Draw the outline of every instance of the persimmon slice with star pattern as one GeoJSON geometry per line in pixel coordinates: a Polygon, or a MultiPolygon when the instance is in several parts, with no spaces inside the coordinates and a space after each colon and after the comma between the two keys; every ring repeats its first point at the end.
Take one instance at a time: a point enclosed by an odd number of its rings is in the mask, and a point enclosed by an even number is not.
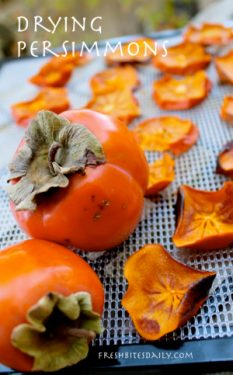
{"type": "Polygon", "coordinates": [[[153,341],[161,338],[166,334],[175,330],[184,324],[195,315],[206,300],[216,274],[211,272],[196,270],[185,265],[172,258],[170,254],[159,244],[151,244],[144,247],[129,257],[124,268],[124,275],[128,282],[128,288],[122,300],[122,304],[129,314],[138,332],[144,339],[153,341]]]}
{"type": "Polygon", "coordinates": [[[114,90],[118,90],[125,89],[133,90],[137,88],[139,84],[139,80],[137,72],[131,65],[126,65],[124,66],[119,66],[107,69],[96,74],[91,78],[90,83],[91,88],[93,93],[98,95],[104,93],[114,90]]]}
{"type": "Polygon", "coordinates": [[[212,85],[208,77],[204,71],[199,71],[193,75],[188,75],[181,79],[177,79],[167,75],[163,77],[159,80],[155,81],[153,87],[153,97],[155,101],[161,109],[170,110],[182,110],[189,109],[197,105],[203,101],[208,95],[211,89],[212,85]]]}
{"type": "Polygon", "coordinates": [[[142,122],[137,126],[133,130],[140,145],[144,151],[157,151],[161,152],[166,151],[172,151],[175,155],[179,155],[187,151],[196,143],[199,136],[199,130],[190,120],[182,119],[178,117],[174,116],[162,116],[148,119],[142,122]]]}
{"type": "Polygon", "coordinates": [[[195,73],[199,70],[205,69],[211,62],[211,58],[210,54],[206,53],[204,48],[200,45],[188,42],[184,42],[180,44],[169,48],[168,48],[166,57],[161,55],[162,54],[157,54],[153,59],[153,63],[157,68],[163,72],[170,74],[174,74],[183,75],[195,73]]]}
{"type": "Polygon", "coordinates": [[[226,182],[220,190],[216,191],[209,191],[197,190],[189,186],[183,185],[179,188],[179,191],[177,205],[177,224],[173,239],[174,244],[179,248],[188,248],[206,250],[219,249],[227,247],[233,243],[233,207],[232,203],[233,189],[233,182],[226,182]]]}
{"type": "Polygon", "coordinates": [[[124,90],[112,90],[112,91],[96,95],[86,104],[85,108],[87,108],[99,112],[112,116],[122,121],[127,126],[134,118],[138,117],[141,113],[140,107],[137,100],[133,94],[132,94],[131,90],[126,89],[124,90]]]}

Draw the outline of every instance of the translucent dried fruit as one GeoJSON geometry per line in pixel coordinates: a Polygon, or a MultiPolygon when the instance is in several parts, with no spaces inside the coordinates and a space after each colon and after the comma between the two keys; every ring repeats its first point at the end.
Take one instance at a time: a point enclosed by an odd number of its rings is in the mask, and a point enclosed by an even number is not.
{"type": "Polygon", "coordinates": [[[229,53],[223,56],[217,57],[215,59],[215,65],[221,82],[233,84],[233,51],[230,51],[229,53]]]}
{"type": "Polygon", "coordinates": [[[226,182],[220,190],[212,192],[208,191],[197,190],[191,187],[184,185],[180,186],[177,204],[177,224],[173,239],[174,244],[178,247],[198,249],[207,250],[223,248],[233,243],[233,207],[232,203],[233,189],[233,182],[226,182]]]}
{"type": "Polygon", "coordinates": [[[197,313],[199,309],[206,300],[216,274],[213,272],[206,272],[193,269],[173,259],[170,255],[161,245],[155,244],[151,245],[147,245],[132,255],[125,264],[124,273],[129,285],[126,293],[123,298],[122,303],[123,307],[127,310],[139,334],[144,338],[148,340],[157,340],[166,334],[173,331],[182,325],[197,313]]]}
{"type": "Polygon", "coordinates": [[[150,60],[152,56],[156,53],[157,44],[153,39],[147,38],[141,38],[139,39],[133,40],[116,49],[117,50],[106,55],[106,60],[107,64],[132,63],[144,63],[150,60]]]}
{"type": "Polygon", "coordinates": [[[162,71],[169,74],[178,74],[182,75],[195,73],[199,70],[204,69],[208,66],[211,61],[211,56],[205,52],[204,48],[200,45],[188,42],[184,42],[180,44],[172,47],[167,50],[167,55],[165,56],[158,54],[153,58],[153,62],[156,67],[162,71]]]}
{"type": "Polygon", "coordinates": [[[165,117],[160,117],[148,119],[142,122],[135,128],[133,130],[139,143],[143,150],[148,151],[159,151],[161,152],[171,150],[176,156],[188,150],[196,143],[199,136],[199,131],[197,127],[189,120],[185,120],[178,117],[172,116],[163,116],[165,117]]]}
{"type": "Polygon", "coordinates": [[[125,90],[123,89],[134,90],[139,84],[139,80],[137,72],[133,67],[129,65],[124,66],[111,68],[98,73],[91,78],[90,84],[93,94],[100,94],[115,90],[125,90]]]}
{"type": "Polygon", "coordinates": [[[45,87],[63,87],[67,83],[70,78],[75,66],[74,61],[69,58],[67,59],[61,56],[57,57],[54,57],[42,66],[38,73],[30,78],[29,81],[34,84],[38,86],[45,87]]]}
{"type": "Polygon", "coordinates": [[[153,97],[156,102],[160,108],[168,110],[181,110],[188,109],[195,106],[205,99],[211,89],[212,85],[205,72],[203,71],[199,71],[193,75],[187,76],[181,79],[176,79],[169,76],[165,76],[158,80],[154,82],[154,88],[153,97]]]}
{"type": "Polygon", "coordinates": [[[77,51],[73,54],[74,53],[69,53],[65,56],[63,58],[61,54],[61,57],[65,63],[72,63],[76,66],[81,66],[87,64],[92,58],[89,54],[83,53],[79,53],[81,52],[77,51]]]}
{"type": "Polygon", "coordinates": [[[60,56],[55,56],[42,66],[38,73],[30,78],[30,82],[38,86],[45,87],[62,87],[68,82],[75,67],[78,66],[83,65],[90,61],[90,57],[86,54],[82,54],[82,55],[78,52],[74,53],[76,54],[69,53],[65,56],[59,55],[60,56]]]}
{"type": "Polygon", "coordinates": [[[165,153],[162,158],[157,160],[149,165],[149,180],[147,189],[145,195],[149,197],[150,196],[154,196],[160,191],[164,189],[173,181],[175,176],[174,169],[174,161],[169,154],[165,153]]]}
{"type": "Polygon", "coordinates": [[[217,162],[217,166],[216,171],[217,173],[232,177],[233,177],[233,140],[225,145],[223,149],[218,156],[217,162]]]}
{"type": "Polygon", "coordinates": [[[126,90],[113,90],[113,91],[97,95],[96,95],[86,104],[85,108],[86,108],[112,116],[119,119],[127,126],[130,122],[130,121],[137,117],[141,114],[140,108],[136,98],[134,96],[130,90],[124,89],[126,90]]]}
{"type": "Polygon", "coordinates": [[[228,122],[233,125],[233,96],[226,96],[223,101],[221,108],[221,115],[222,119],[228,122]]]}
{"type": "Polygon", "coordinates": [[[196,26],[192,25],[188,28],[186,32],[185,31],[184,39],[193,43],[198,43],[204,45],[224,45],[228,43],[233,40],[233,28],[231,27],[225,27],[224,25],[220,24],[209,23],[205,23],[200,26],[196,26]]]}
{"type": "Polygon", "coordinates": [[[47,87],[42,90],[39,94],[30,101],[20,102],[15,104],[11,106],[13,116],[17,124],[21,126],[26,127],[32,118],[41,110],[49,110],[54,112],[58,114],[68,109],[69,109],[70,105],[66,88],[51,88],[47,87]]]}

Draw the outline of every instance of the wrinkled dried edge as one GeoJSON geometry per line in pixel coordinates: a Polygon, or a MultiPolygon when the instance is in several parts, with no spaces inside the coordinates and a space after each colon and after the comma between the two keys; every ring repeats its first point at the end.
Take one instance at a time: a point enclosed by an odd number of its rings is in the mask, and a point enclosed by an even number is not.
{"type": "Polygon", "coordinates": [[[214,280],[216,276],[216,272],[210,272],[210,274],[193,284],[186,294],[184,299],[182,303],[180,316],[182,317],[181,321],[179,326],[181,326],[187,322],[191,317],[195,315],[207,299],[214,280]],[[190,301],[191,299],[192,303],[190,305],[190,301]]]}
{"type": "Polygon", "coordinates": [[[223,169],[220,163],[220,158],[225,152],[229,152],[232,148],[233,150],[233,141],[229,141],[231,142],[226,143],[223,148],[221,152],[219,154],[217,160],[216,170],[214,171],[218,174],[221,174],[227,176],[233,177],[233,167],[232,170],[227,171],[223,169]]]}
{"type": "Polygon", "coordinates": [[[76,364],[87,356],[89,348],[89,341],[97,334],[102,332],[100,314],[93,312],[91,296],[86,292],[73,293],[67,297],[57,293],[51,292],[44,296],[34,305],[29,310],[26,317],[28,323],[24,323],[17,326],[12,330],[11,341],[12,345],[24,353],[34,358],[32,371],[39,371],[52,372],[76,364]]]}
{"type": "Polygon", "coordinates": [[[174,209],[175,211],[175,229],[177,229],[180,219],[181,216],[183,212],[184,208],[184,193],[180,187],[178,189],[176,202],[175,205],[174,209]]]}

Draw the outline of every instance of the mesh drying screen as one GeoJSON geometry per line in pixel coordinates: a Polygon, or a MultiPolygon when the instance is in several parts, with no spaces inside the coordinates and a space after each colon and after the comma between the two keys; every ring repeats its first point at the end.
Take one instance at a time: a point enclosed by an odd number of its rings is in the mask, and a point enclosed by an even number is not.
{"type": "MultiPolygon", "coordinates": [[[[106,292],[106,298],[103,322],[105,329],[103,333],[96,341],[96,345],[124,344],[139,343],[140,339],[135,330],[127,313],[122,309],[120,301],[126,289],[126,282],[123,277],[123,266],[129,255],[145,244],[156,242],[161,243],[176,258],[189,265],[199,269],[217,271],[217,279],[212,289],[208,300],[196,316],[180,329],[166,337],[165,340],[190,339],[231,336],[233,335],[233,249],[229,248],[224,250],[205,252],[177,250],[173,245],[171,239],[174,229],[174,207],[177,189],[180,184],[188,184],[200,189],[215,190],[221,186],[225,178],[215,174],[216,157],[222,146],[233,137],[233,128],[220,120],[219,115],[220,106],[224,96],[233,91],[230,86],[218,86],[216,74],[212,65],[208,70],[209,76],[214,83],[212,92],[204,102],[195,108],[188,111],[174,111],[173,114],[177,114],[184,118],[189,118],[199,127],[201,135],[197,145],[188,152],[176,159],[176,180],[168,189],[153,200],[145,200],[144,214],[138,227],[128,240],[118,248],[106,253],[83,255],[86,260],[93,266],[104,284],[106,292]]],[[[88,82],[91,76],[104,68],[103,61],[99,57],[85,67],[77,69],[68,87],[71,100],[74,107],[78,108],[84,105],[90,97],[88,82]]],[[[151,66],[140,66],[138,69],[141,81],[141,86],[136,93],[142,109],[143,118],[169,113],[169,112],[159,110],[151,98],[151,90],[152,82],[161,74],[151,66]]],[[[12,217],[8,207],[8,200],[5,192],[0,190],[0,227],[1,249],[26,238],[20,230],[12,217]]],[[[154,153],[147,153],[148,161],[154,161],[158,156],[154,153]]],[[[6,179],[5,169],[1,174],[1,185],[6,179]]]]}

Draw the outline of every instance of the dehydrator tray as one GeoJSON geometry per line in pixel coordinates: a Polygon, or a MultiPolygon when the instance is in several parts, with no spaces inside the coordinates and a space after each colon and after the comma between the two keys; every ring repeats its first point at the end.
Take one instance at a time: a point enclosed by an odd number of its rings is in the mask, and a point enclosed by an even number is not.
{"type": "MultiPolygon", "coordinates": [[[[176,158],[176,179],[166,190],[153,199],[145,199],[144,211],[138,227],[128,240],[115,249],[104,253],[81,253],[97,273],[105,286],[105,307],[103,317],[104,331],[96,340],[90,351],[88,359],[76,366],[75,371],[79,369],[95,371],[142,367],[144,372],[147,368],[154,368],[184,364],[233,364],[233,248],[211,251],[177,250],[173,244],[171,238],[175,228],[175,205],[178,186],[182,184],[190,185],[195,188],[213,191],[221,187],[226,178],[215,173],[217,155],[225,143],[233,139],[233,129],[219,118],[220,107],[224,96],[233,93],[233,88],[229,85],[219,85],[213,63],[206,72],[213,83],[213,88],[208,98],[195,108],[183,111],[164,111],[159,109],[152,99],[152,82],[160,77],[161,73],[150,64],[137,66],[141,84],[135,93],[141,106],[142,116],[132,123],[131,128],[142,120],[149,117],[170,114],[190,119],[198,126],[200,133],[198,143],[187,152],[176,158]],[[150,343],[143,341],[137,333],[127,313],[121,306],[121,300],[128,285],[123,276],[123,266],[127,258],[136,250],[148,243],[160,243],[169,251],[172,256],[186,264],[197,269],[216,271],[217,276],[207,301],[196,316],[179,329],[157,342],[150,343]]],[[[8,126],[15,129],[10,116],[9,103],[25,99],[25,93],[29,96],[33,89],[25,81],[45,62],[43,58],[33,59],[28,58],[9,62],[3,65],[0,74],[0,83],[7,73],[7,92],[1,103],[8,126]],[[12,89],[17,86],[17,93],[12,89]]],[[[96,57],[89,64],[76,70],[70,82],[67,86],[72,106],[78,108],[84,106],[91,96],[89,80],[95,73],[105,68],[104,61],[101,57],[96,57]]],[[[27,238],[17,225],[10,212],[8,198],[4,189],[7,178],[7,168],[1,168],[0,173],[0,231],[0,249],[4,248],[27,238]]],[[[158,158],[159,153],[149,152],[147,157],[150,162],[158,158]]],[[[165,36],[170,45],[179,40],[170,34],[169,38],[165,36]]],[[[12,370],[0,366],[2,372],[12,372],[12,370]]],[[[156,35],[162,43],[164,36],[156,35]]]]}

